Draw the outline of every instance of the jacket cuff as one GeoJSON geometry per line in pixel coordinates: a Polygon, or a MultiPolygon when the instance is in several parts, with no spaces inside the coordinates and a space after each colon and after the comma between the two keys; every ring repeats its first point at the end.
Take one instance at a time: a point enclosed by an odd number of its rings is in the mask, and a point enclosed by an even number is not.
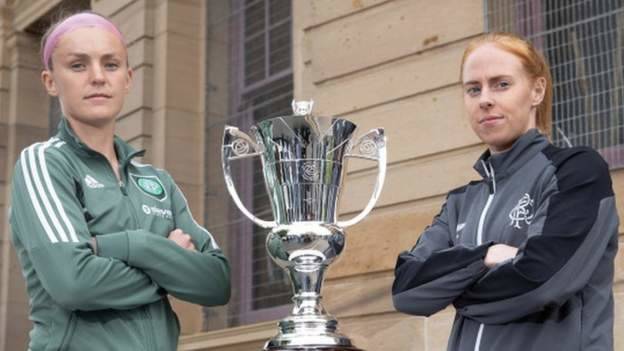
{"type": "Polygon", "coordinates": [[[115,258],[127,262],[129,255],[129,237],[128,232],[122,232],[97,236],[96,237],[97,255],[102,257],[106,257],[115,258]]]}

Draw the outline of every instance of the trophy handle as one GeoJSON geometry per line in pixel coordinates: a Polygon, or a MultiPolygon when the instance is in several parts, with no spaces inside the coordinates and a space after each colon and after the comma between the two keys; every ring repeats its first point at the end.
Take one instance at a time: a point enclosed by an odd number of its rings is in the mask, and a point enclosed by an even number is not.
{"type": "Polygon", "coordinates": [[[344,228],[355,224],[362,220],[373,208],[378,199],[384,183],[386,172],[386,162],[387,158],[386,145],[386,139],[384,135],[384,129],[378,128],[371,130],[357,139],[352,145],[346,157],[360,158],[375,161],[377,162],[378,174],[376,183],[373,192],[369,201],[365,208],[357,216],[345,221],[338,221],[337,226],[344,228]]]}
{"type": "Polygon", "coordinates": [[[243,214],[244,214],[255,223],[262,228],[272,228],[276,226],[276,221],[266,221],[258,218],[249,211],[247,209],[242,202],[233,183],[231,173],[230,160],[234,160],[258,156],[262,154],[263,150],[263,146],[253,141],[251,137],[245,133],[240,131],[238,128],[226,125],[224,131],[222,149],[222,166],[227,189],[234,202],[243,214]]]}

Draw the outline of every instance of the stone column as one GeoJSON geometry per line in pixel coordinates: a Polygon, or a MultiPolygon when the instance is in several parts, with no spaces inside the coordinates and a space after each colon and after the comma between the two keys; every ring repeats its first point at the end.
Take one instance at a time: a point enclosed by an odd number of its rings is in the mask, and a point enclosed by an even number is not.
{"type": "MultiPolygon", "coordinates": [[[[232,5],[230,1],[207,1],[205,10],[206,20],[198,30],[206,31],[205,52],[201,64],[206,68],[205,75],[206,79],[205,86],[200,92],[205,99],[205,140],[203,176],[205,190],[204,205],[204,213],[195,216],[205,218],[205,224],[229,260],[232,273],[236,270],[237,258],[231,255],[231,247],[238,244],[233,239],[230,231],[225,229],[225,224],[230,219],[232,206],[224,204],[224,199],[229,200],[221,165],[221,149],[224,127],[229,114],[231,74],[231,34],[228,29],[231,22],[230,17],[232,5]]],[[[236,297],[240,292],[233,281],[230,304],[222,307],[205,309],[204,328],[212,330],[222,329],[228,326],[228,310],[237,303],[236,297]]]]}
{"type": "MultiPolygon", "coordinates": [[[[7,126],[6,120],[8,116],[9,104],[9,75],[10,71],[8,66],[7,59],[5,37],[10,29],[9,24],[10,13],[3,3],[0,9],[0,134],[6,134],[7,126]]],[[[0,215],[0,223],[2,230],[0,230],[0,351],[5,351],[5,346],[2,340],[6,340],[7,295],[9,282],[8,271],[9,266],[8,261],[10,246],[8,242],[8,233],[6,233],[3,216],[0,215]]],[[[4,194],[6,186],[4,179],[6,167],[6,146],[4,143],[6,137],[0,139],[0,191],[4,194]]],[[[4,205],[5,196],[1,195],[0,200],[4,205]]],[[[5,207],[0,205],[0,211],[5,207]]]]}
{"type": "Polygon", "coordinates": [[[10,206],[10,184],[13,167],[22,149],[36,141],[48,139],[48,114],[49,100],[40,80],[41,67],[38,53],[39,37],[23,32],[14,32],[11,28],[10,11],[6,8],[1,10],[0,29],[0,112],[0,219],[1,226],[0,239],[0,351],[24,349],[28,339],[27,333],[30,329],[28,318],[28,298],[22,276],[21,269],[11,245],[7,213],[10,206]]]}
{"type": "MultiPolygon", "coordinates": [[[[204,79],[205,1],[195,0],[128,0],[100,1],[92,0],[92,9],[109,17],[120,27],[128,43],[130,63],[134,70],[134,85],[119,118],[117,133],[136,147],[147,149],[148,153],[143,161],[165,169],[172,175],[186,196],[195,218],[199,223],[203,222],[204,164],[204,79]]],[[[201,331],[202,315],[200,306],[174,301],[174,307],[182,322],[182,332],[186,334],[201,331]]]]}
{"type": "MultiPolygon", "coordinates": [[[[153,145],[155,157],[154,163],[163,167],[170,172],[186,196],[196,219],[203,223],[204,163],[203,153],[204,147],[204,104],[203,97],[205,88],[204,71],[205,10],[206,2],[197,0],[159,0],[155,9],[154,58],[154,131],[153,145]]],[[[183,317],[183,332],[190,333],[201,331],[202,315],[200,306],[175,301],[175,308],[183,317]]]]}

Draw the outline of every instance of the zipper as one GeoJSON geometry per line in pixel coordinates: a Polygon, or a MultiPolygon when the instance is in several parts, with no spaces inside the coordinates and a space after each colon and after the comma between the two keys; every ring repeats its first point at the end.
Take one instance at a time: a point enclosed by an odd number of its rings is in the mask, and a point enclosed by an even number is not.
{"type": "Polygon", "coordinates": [[[126,184],[124,180],[125,176],[125,167],[128,162],[136,155],[140,154],[143,151],[139,151],[132,154],[125,160],[119,163],[118,170],[119,180],[112,167],[108,161],[103,155],[98,153],[98,156],[102,158],[107,165],[110,172],[113,178],[117,180],[118,187],[125,201],[129,203],[129,211],[134,221],[134,225],[133,229],[138,228],[139,224],[139,220],[135,210],[134,205],[128,195],[126,184]]]}
{"type": "Polygon", "coordinates": [[[490,189],[488,198],[485,205],[480,217],[478,226],[477,239],[477,245],[481,245],[483,240],[483,228],[486,216],[493,199],[496,192],[496,184],[494,170],[489,163],[487,165],[482,159],[482,161],[487,177],[492,180],[492,189],[490,189]],[[491,168],[488,171],[488,165],[491,168]]]}
{"type": "Polygon", "coordinates": [[[119,161],[118,169],[119,179],[117,179],[112,167],[106,158],[102,155],[101,156],[105,161],[107,163],[110,170],[113,175],[118,181],[117,183],[120,190],[123,196],[125,201],[129,204],[130,209],[129,210],[134,221],[134,229],[138,228],[140,223],[135,209],[135,205],[132,200],[128,195],[127,186],[127,178],[125,175],[126,168],[132,158],[143,155],[145,151],[141,150],[131,153],[126,159],[119,161]]]}
{"type": "MultiPolygon", "coordinates": [[[[492,187],[489,191],[489,195],[479,220],[477,236],[477,245],[482,245],[483,241],[483,230],[485,219],[490,207],[496,193],[496,186],[495,173],[493,168],[489,162],[486,164],[482,159],[481,161],[483,166],[487,177],[491,179],[492,183],[492,187]]],[[[474,351],[479,351],[483,332],[484,328],[484,324],[482,322],[479,327],[479,328],[475,342],[474,351]]]]}
{"type": "Polygon", "coordinates": [[[152,318],[151,319],[151,314],[148,309],[149,305],[143,307],[142,306],[145,317],[145,322],[142,323],[144,328],[146,338],[146,342],[147,350],[156,350],[155,346],[152,342],[154,341],[156,336],[155,335],[153,331],[153,326],[151,322],[152,318]],[[148,325],[145,324],[150,324],[148,325]]]}
{"type": "Polygon", "coordinates": [[[64,334],[61,340],[59,351],[63,351],[69,342],[73,334],[75,327],[76,322],[75,321],[76,317],[74,312],[72,312],[68,321],[68,324],[64,334]]]}
{"type": "Polygon", "coordinates": [[[480,347],[482,335],[483,334],[484,324],[480,324],[476,339],[474,351],[480,351],[480,347]]]}
{"type": "Polygon", "coordinates": [[[134,229],[138,229],[139,227],[139,217],[138,217],[135,205],[130,197],[127,194],[123,196],[125,200],[129,205],[129,211],[134,221],[134,229]]]}
{"type": "Polygon", "coordinates": [[[123,162],[119,164],[119,170],[118,170],[120,178],[118,183],[121,192],[122,192],[124,199],[129,205],[130,209],[129,210],[134,221],[134,228],[139,228],[139,220],[137,214],[135,210],[135,206],[131,199],[128,195],[127,187],[126,186],[127,180],[125,176],[125,171],[127,162],[123,160],[123,162]]]}
{"type": "Polygon", "coordinates": [[[120,162],[119,167],[119,171],[120,179],[119,183],[120,185],[120,189],[123,193],[124,197],[130,206],[129,212],[130,212],[134,221],[134,228],[139,228],[139,217],[137,214],[136,207],[130,196],[128,196],[127,183],[128,185],[128,177],[126,177],[126,173],[127,167],[133,158],[139,156],[143,156],[145,152],[144,150],[140,150],[134,152],[127,156],[124,160],[120,162]]]}
{"type": "Polygon", "coordinates": [[[107,165],[111,175],[116,180],[119,187],[123,195],[126,195],[125,188],[123,181],[121,178],[122,176],[120,172],[119,175],[119,180],[117,177],[117,173],[116,175],[113,168],[106,158],[102,155],[98,153],[99,157],[101,157],[103,160],[107,165]]]}
{"type": "Polygon", "coordinates": [[[145,151],[144,150],[141,150],[130,153],[124,160],[119,160],[118,170],[119,180],[111,165],[108,161],[105,156],[98,152],[94,152],[105,161],[108,166],[108,168],[114,179],[116,179],[120,190],[124,196],[127,196],[126,184],[127,182],[125,178],[125,170],[128,163],[135,157],[144,155],[145,151]]]}
{"type": "Polygon", "coordinates": [[[128,195],[127,191],[125,187],[125,185],[121,179],[118,184],[121,192],[122,192],[123,196],[127,196],[128,195]]]}
{"type": "Polygon", "coordinates": [[[118,168],[119,179],[118,183],[121,191],[124,196],[128,195],[126,186],[127,180],[125,176],[125,172],[126,166],[129,161],[129,159],[133,157],[135,155],[130,155],[130,158],[119,163],[118,168]]]}

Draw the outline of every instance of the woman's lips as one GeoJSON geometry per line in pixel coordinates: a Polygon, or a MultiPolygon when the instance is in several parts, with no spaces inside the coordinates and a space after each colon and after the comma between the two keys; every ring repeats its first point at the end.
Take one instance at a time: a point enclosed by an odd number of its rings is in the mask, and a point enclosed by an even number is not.
{"type": "Polygon", "coordinates": [[[479,124],[483,124],[487,125],[494,124],[503,119],[503,117],[501,116],[488,116],[484,117],[479,120],[479,124]]]}
{"type": "Polygon", "coordinates": [[[94,102],[103,102],[108,100],[112,97],[110,95],[104,94],[93,94],[86,96],[85,99],[86,100],[94,102]]]}

